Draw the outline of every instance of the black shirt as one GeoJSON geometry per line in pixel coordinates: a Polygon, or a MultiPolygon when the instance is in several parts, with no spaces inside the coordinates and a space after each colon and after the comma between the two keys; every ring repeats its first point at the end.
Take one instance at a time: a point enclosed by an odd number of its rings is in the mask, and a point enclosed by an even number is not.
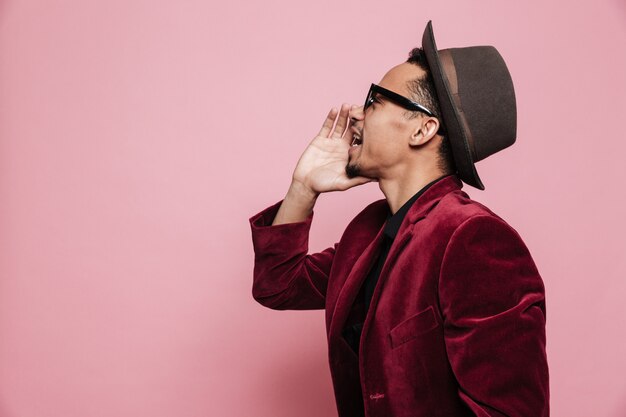
{"type": "Polygon", "coordinates": [[[360,337],[364,322],[372,297],[375,288],[383,266],[385,262],[391,246],[406,215],[413,204],[428,188],[438,181],[447,176],[447,174],[434,180],[425,186],[413,196],[393,215],[389,211],[384,227],[382,244],[379,257],[376,262],[370,270],[358,295],[363,303],[365,307],[362,314],[362,318],[358,323],[346,326],[342,334],[348,343],[358,355],[360,337]]]}

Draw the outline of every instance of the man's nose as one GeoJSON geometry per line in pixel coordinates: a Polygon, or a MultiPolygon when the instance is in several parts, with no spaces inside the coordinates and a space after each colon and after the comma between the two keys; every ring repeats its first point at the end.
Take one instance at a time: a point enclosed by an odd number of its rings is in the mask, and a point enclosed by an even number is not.
{"type": "Polygon", "coordinates": [[[352,123],[352,124],[356,124],[359,121],[363,121],[364,117],[363,105],[358,106],[353,104],[349,112],[349,118],[352,123]]]}

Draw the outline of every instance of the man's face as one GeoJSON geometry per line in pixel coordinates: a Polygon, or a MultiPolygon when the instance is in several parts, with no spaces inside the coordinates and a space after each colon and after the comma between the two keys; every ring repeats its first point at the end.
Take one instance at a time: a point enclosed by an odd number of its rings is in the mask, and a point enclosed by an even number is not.
{"type": "MultiPolygon", "coordinates": [[[[373,178],[387,178],[395,176],[396,172],[404,169],[409,155],[409,138],[414,132],[422,116],[412,119],[407,119],[406,114],[407,110],[382,96],[376,95],[377,99],[365,111],[362,105],[350,111],[350,116],[355,122],[347,133],[351,136],[355,133],[361,137],[362,143],[358,146],[350,147],[346,172],[349,177],[362,176],[373,178]]],[[[383,87],[406,97],[412,97],[407,85],[408,81],[425,75],[424,71],[417,66],[409,63],[403,63],[389,70],[378,84],[383,87]]]]}

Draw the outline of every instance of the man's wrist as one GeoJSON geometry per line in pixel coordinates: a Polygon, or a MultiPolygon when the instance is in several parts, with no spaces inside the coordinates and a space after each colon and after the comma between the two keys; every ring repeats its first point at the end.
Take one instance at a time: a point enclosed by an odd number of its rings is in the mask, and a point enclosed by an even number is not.
{"type": "Polygon", "coordinates": [[[287,194],[293,199],[298,201],[309,202],[314,202],[320,194],[301,182],[293,179],[287,194]]]}
{"type": "Polygon", "coordinates": [[[275,225],[287,223],[302,222],[310,215],[316,202],[318,194],[300,182],[293,181],[276,215],[272,225],[275,225]]]}

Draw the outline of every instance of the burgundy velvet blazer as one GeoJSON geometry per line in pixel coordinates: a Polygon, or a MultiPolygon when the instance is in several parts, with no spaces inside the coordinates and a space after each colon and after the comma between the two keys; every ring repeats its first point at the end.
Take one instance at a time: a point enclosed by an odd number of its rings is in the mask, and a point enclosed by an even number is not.
{"type": "Polygon", "coordinates": [[[385,198],[370,204],[349,223],[339,242],[318,253],[308,254],[308,241],[313,212],[305,221],[271,226],[282,200],[249,218],[255,255],[252,295],[261,305],[278,310],[325,309],[330,368],[339,417],[365,416],[369,417],[504,416],[549,416],[548,368],[545,347],[545,295],[543,282],[529,251],[518,233],[500,217],[462,191],[462,182],[454,174],[434,184],[413,204],[403,221],[380,275],[363,328],[358,357],[341,335],[351,313],[357,294],[378,253],[388,209],[385,198]]]}

